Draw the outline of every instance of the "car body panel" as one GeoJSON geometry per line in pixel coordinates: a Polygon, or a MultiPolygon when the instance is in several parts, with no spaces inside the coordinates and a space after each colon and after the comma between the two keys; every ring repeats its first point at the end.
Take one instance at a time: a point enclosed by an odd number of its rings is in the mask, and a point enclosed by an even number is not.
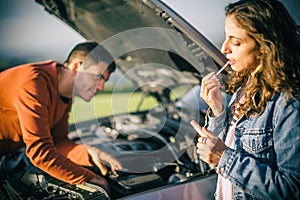
{"type": "Polygon", "coordinates": [[[181,184],[171,185],[167,187],[156,189],[150,190],[148,191],[135,194],[136,195],[127,196],[124,198],[120,198],[120,200],[122,199],[131,200],[138,200],[142,199],[145,200],[164,199],[168,199],[172,200],[179,199],[199,200],[200,199],[204,200],[205,199],[209,200],[210,199],[214,199],[214,192],[216,188],[216,176],[217,175],[214,174],[206,176],[194,180],[191,182],[183,183],[181,184]]]}

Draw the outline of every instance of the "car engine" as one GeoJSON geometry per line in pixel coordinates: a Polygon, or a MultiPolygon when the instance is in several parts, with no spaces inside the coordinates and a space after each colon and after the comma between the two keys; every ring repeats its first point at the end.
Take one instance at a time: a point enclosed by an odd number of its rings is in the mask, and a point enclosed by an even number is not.
{"type": "MultiPolygon", "coordinates": [[[[174,103],[162,106],[158,106],[148,111],[124,114],[93,120],[83,122],[71,125],[69,137],[77,143],[82,143],[94,146],[115,156],[123,165],[123,169],[114,173],[110,173],[105,177],[111,188],[111,193],[109,196],[102,188],[92,185],[70,185],[56,179],[40,171],[38,172],[28,169],[25,174],[18,174],[18,168],[14,169],[13,173],[8,174],[2,184],[6,195],[13,199],[110,199],[108,198],[117,199],[148,190],[169,186],[186,182],[198,177],[204,177],[215,172],[212,168],[199,159],[195,151],[196,133],[189,124],[188,119],[192,117],[198,120],[200,124],[204,122],[204,113],[192,111],[174,103]]],[[[97,173],[97,168],[93,170],[97,173]]]]}

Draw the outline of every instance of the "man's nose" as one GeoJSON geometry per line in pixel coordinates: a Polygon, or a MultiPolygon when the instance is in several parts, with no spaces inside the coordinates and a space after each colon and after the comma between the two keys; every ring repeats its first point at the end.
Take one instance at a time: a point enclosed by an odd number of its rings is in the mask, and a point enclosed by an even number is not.
{"type": "Polygon", "coordinates": [[[101,79],[97,82],[97,87],[96,85],[97,89],[97,92],[104,90],[105,80],[101,79]]]}

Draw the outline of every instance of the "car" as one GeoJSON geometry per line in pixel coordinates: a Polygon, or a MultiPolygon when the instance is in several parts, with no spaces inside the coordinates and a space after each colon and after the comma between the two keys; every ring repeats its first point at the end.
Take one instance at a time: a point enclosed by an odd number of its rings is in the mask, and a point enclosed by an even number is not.
{"type": "MultiPolygon", "coordinates": [[[[213,168],[201,161],[195,152],[196,133],[189,124],[190,120],[195,120],[203,124],[207,105],[199,98],[200,82],[203,75],[212,71],[218,70],[225,62],[225,56],[198,31],[163,2],[155,0],[107,1],[81,0],[72,2],[65,0],[53,0],[49,1],[37,0],[49,12],[63,21],[89,40],[96,40],[109,50],[112,54],[118,67],[118,77],[113,91],[122,91],[125,85],[131,85],[129,93],[139,92],[143,94],[141,101],[137,102],[135,111],[71,124],[69,136],[73,141],[92,145],[115,156],[123,164],[123,169],[106,177],[111,187],[111,196],[107,195],[101,188],[95,191],[93,187],[80,187],[64,183],[51,177],[46,174],[29,170],[20,177],[13,174],[6,188],[9,192],[12,199],[48,199],[55,198],[78,199],[142,199],[155,199],[161,198],[178,199],[200,197],[204,199],[211,199],[215,190],[216,176],[213,168]],[[149,96],[156,99],[156,105],[148,110],[139,110],[139,105],[149,96]]],[[[113,109],[118,104],[119,98],[112,98],[113,109]]]]}
{"type": "MultiPolygon", "coordinates": [[[[76,122],[76,118],[80,116],[82,111],[73,110],[73,114],[75,123],[71,124],[69,136],[73,141],[94,146],[115,156],[121,163],[124,168],[105,177],[111,188],[110,196],[100,187],[93,185],[72,185],[59,181],[44,173],[30,169],[20,177],[18,173],[13,174],[5,187],[11,199],[126,199],[134,200],[141,199],[213,199],[217,176],[213,166],[208,165],[199,159],[195,146],[197,135],[189,123],[192,119],[203,125],[208,106],[199,96],[201,79],[205,74],[218,71],[226,62],[225,56],[200,32],[165,3],[159,0],[78,0],[74,1],[64,0],[35,0],[44,7],[46,11],[52,14],[70,26],[88,40],[95,40],[105,47],[112,53],[118,68],[111,78],[115,80],[111,102],[113,109],[113,114],[109,116],[76,122]],[[120,101],[117,94],[125,90],[133,96],[134,92],[142,94],[140,101],[134,102],[135,110],[121,113],[118,112],[120,101]],[[148,105],[149,109],[140,109],[147,98],[155,98],[155,103],[148,105]]],[[[225,69],[220,75],[225,84],[229,71],[225,69]]],[[[95,114],[93,104],[90,108],[92,115],[95,114]]]]}

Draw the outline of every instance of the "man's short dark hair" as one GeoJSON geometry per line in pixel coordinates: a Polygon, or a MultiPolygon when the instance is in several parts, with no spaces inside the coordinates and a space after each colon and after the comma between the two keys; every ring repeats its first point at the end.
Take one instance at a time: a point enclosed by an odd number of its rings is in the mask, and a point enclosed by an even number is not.
{"type": "Polygon", "coordinates": [[[67,60],[64,62],[67,64],[72,62],[73,60],[78,59],[82,60],[82,62],[85,62],[85,66],[89,66],[89,64],[97,64],[101,61],[102,61],[108,64],[108,69],[109,73],[111,73],[115,71],[116,67],[116,65],[112,56],[103,46],[98,43],[94,41],[87,41],[85,42],[77,44],[74,48],[73,48],[68,56],[67,60]]]}

